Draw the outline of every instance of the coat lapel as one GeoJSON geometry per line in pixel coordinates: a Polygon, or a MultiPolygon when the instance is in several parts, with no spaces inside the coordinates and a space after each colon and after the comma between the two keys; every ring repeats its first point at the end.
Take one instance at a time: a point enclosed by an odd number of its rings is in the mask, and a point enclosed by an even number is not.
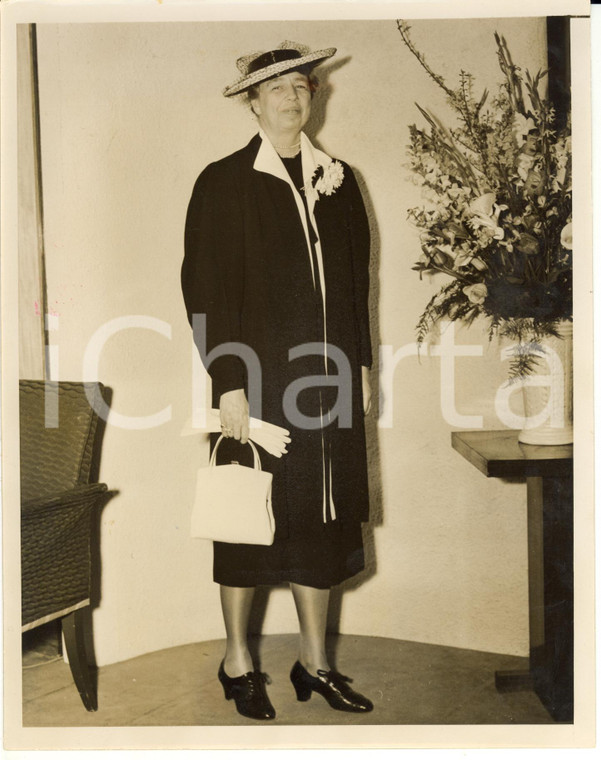
{"type": "MultiPolygon", "coordinates": [[[[253,166],[254,170],[269,174],[287,183],[291,189],[297,208],[300,220],[305,234],[307,249],[310,250],[310,239],[303,202],[277,152],[264,132],[260,129],[259,134],[261,141],[253,166]]],[[[320,236],[314,214],[315,203],[319,197],[311,182],[314,173],[318,166],[326,166],[333,160],[326,153],[314,147],[304,132],[301,132],[301,156],[304,185],[309,214],[315,232],[320,236]]],[[[316,245],[320,279],[325,310],[325,286],[321,248],[319,240],[316,245]]],[[[311,269],[314,278],[313,265],[311,261],[311,269]]]]}
{"type": "MultiPolygon", "coordinates": [[[[269,174],[287,183],[291,189],[297,208],[299,216],[305,235],[307,246],[310,245],[309,231],[308,229],[302,200],[277,152],[263,131],[260,129],[261,144],[258,151],[252,168],[257,171],[269,174]]],[[[303,172],[303,179],[305,179],[304,170],[303,172]]]]}
{"type": "Polygon", "coordinates": [[[275,176],[293,186],[286,169],[277,152],[263,131],[260,129],[259,134],[261,141],[253,166],[255,170],[275,176]]]}
{"type": "MultiPolygon", "coordinates": [[[[259,131],[261,142],[253,167],[256,171],[267,173],[284,181],[291,187],[309,244],[308,231],[306,227],[304,210],[302,201],[286,169],[277,152],[263,131],[259,131]]],[[[315,227],[314,210],[318,195],[311,182],[314,173],[319,166],[326,167],[332,162],[332,158],[322,151],[314,147],[305,133],[301,131],[301,152],[302,168],[305,192],[310,215],[315,227]]]]}

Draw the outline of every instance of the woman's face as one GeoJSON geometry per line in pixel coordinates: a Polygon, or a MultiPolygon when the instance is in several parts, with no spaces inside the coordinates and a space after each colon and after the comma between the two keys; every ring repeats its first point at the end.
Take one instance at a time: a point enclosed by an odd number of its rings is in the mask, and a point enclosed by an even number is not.
{"type": "Polygon", "coordinates": [[[259,84],[258,96],[252,100],[252,106],[261,126],[270,137],[287,134],[300,132],[309,118],[311,107],[311,93],[308,77],[300,72],[291,72],[259,84]]]}

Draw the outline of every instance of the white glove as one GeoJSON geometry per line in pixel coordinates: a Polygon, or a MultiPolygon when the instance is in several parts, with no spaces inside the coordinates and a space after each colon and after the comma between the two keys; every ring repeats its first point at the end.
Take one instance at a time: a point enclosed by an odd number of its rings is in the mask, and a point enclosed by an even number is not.
{"type": "MultiPolygon", "coordinates": [[[[288,430],[256,418],[251,417],[249,421],[249,437],[269,453],[279,458],[287,452],[287,445],[291,440],[288,430]]],[[[219,432],[221,431],[219,410],[211,409],[211,414],[207,426],[208,432],[219,432]]]]}
{"type": "MultiPolygon", "coordinates": [[[[287,452],[287,445],[291,440],[289,431],[283,428],[256,418],[251,417],[249,423],[249,436],[254,442],[262,447],[270,454],[278,458],[287,452]]],[[[191,424],[191,420],[188,420],[181,435],[189,435],[200,432],[206,433],[217,432],[221,432],[220,418],[220,414],[219,410],[211,409],[211,413],[205,427],[193,429],[191,424]]]]}

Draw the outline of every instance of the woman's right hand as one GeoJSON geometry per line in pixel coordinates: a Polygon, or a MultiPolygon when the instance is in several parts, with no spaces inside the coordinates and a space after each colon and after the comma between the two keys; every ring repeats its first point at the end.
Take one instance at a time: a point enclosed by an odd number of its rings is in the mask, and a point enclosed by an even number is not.
{"type": "Polygon", "coordinates": [[[222,433],[224,437],[228,438],[232,437],[244,444],[248,442],[249,436],[249,408],[244,389],[237,389],[222,394],[220,398],[220,420],[222,433]]]}

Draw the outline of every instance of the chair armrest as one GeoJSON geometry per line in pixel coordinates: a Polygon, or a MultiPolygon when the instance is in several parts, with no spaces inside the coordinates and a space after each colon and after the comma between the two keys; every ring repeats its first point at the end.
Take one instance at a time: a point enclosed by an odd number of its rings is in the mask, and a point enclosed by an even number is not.
{"type": "Polygon", "coordinates": [[[64,507],[81,506],[87,505],[91,507],[98,498],[107,491],[107,485],[103,483],[94,483],[73,488],[68,491],[57,494],[32,499],[22,502],[21,507],[21,514],[23,519],[30,517],[34,517],[41,511],[60,509],[64,507]]]}

